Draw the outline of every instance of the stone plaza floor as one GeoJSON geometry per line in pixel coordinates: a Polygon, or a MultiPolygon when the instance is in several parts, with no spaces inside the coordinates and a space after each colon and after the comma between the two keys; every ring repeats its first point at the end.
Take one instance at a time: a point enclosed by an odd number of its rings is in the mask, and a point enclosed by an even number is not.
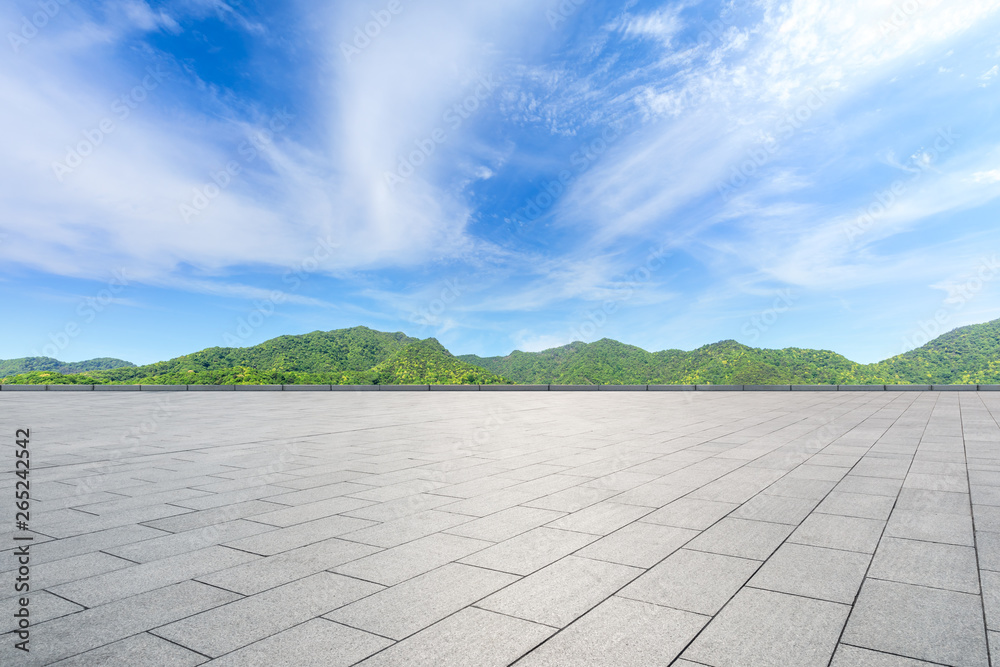
{"type": "Polygon", "coordinates": [[[10,632],[26,596],[30,654],[16,649],[17,634],[2,634],[0,665],[196,665],[453,666],[898,667],[924,665],[988,666],[1000,656],[1000,392],[887,392],[489,393],[0,393],[2,476],[0,486],[0,619],[10,632]],[[24,448],[30,455],[30,528],[15,529],[15,456],[24,448]],[[15,593],[19,547],[29,543],[29,593],[15,593]],[[16,429],[31,429],[26,448],[16,445],[16,429]]]}

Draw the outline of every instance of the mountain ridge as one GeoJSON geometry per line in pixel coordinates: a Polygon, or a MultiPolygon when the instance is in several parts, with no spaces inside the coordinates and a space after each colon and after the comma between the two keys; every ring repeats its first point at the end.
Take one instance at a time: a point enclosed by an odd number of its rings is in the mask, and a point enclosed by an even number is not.
{"type": "Polygon", "coordinates": [[[381,332],[362,326],[323,332],[280,336],[248,348],[211,348],[139,367],[116,359],[124,365],[63,374],[47,367],[0,379],[2,383],[287,384],[790,384],[1000,384],[1000,319],[950,330],[917,349],[871,364],[858,364],[833,351],[793,347],[780,349],[754,348],[730,339],[705,345],[690,351],[671,349],[652,352],[608,338],[589,343],[578,341],[539,352],[514,351],[504,356],[453,355],[435,338],[417,339],[400,332],[381,332]]]}

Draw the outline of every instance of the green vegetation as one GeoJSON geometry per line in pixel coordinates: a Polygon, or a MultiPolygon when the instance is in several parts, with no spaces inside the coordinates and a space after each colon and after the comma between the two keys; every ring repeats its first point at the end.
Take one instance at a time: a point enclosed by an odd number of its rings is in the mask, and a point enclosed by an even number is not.
{"type": "Polygon", "coordinates": [[[212,348],[166,361],[138,367],[134,365],[68,374],[45,368],[5,378],[1,381],[8,384],[483,384],[508,383],[504,378],[456,359],[434,339],[420,340],[401,333],[382,333],[363,327],[315,333],[298,336],[282,336],[248,348],[212,348]]]}
{"type": "Polygon", "coordinates": [[[839,384],[860,383],[858,369],[865,368],[831,352],[791,348],[783,350],[769,350],[752,348],[733,341],[724,341],[702,347],[693,351],[669,350],[653,353],[609,339],[603,339],[592,344],[577,343],[537,353],[515,352],[506,357],[479,358],[469,354],[458,358],[502,375],[518,383],[545,384],[839,384]]]}
{"type": "Polygon", "coordinates": [[[520,384],[1000,384],[1000,320],[954,330],[913,351],[873,364],[857,364],[834,352],[794,348],[775,350],[752,348],[733,341],[722,341],[690,351],[669,350],[653,353],[606,338],[588,345],[580,342],[536,353],[516,351],[507,356],[482,358],[475,355],[462,355],[459,359],[501,375],[520,384]]]}
{"type": "Polygon", "coordinates": [[[27,357],[18,359],[0,360],[0,378],[21,374],[26,374],[34,372],[45,372],[66,374],[134,366],[129,362],[112,358],[100,358],[77,362],[62,362],[49,357],[27,357]]]}
{"type": "Polygon", "coordinates": [[[0,369],[11,368],[18,373],[0,381],[12,384],[467,384],[519,383],[524,384],[1000,384],[1000,320],[953,330],[917,349],[874,364],[860,365],[830,351],[790,348],[775,350],[752,348],[733,341],[722,341],[690,351],[668,350],[653,353],[606,338],[590,344],[580,342],[536,353],[516,351],[504,357],[453,356],[435,339],[418,340],[401,333],[383,333],[363,327],[276,338],[249,348],[212,348],[166,361],[139,367],[113,358],[65,365],[53,359],[35,358],[0,362],[0,369]]]}

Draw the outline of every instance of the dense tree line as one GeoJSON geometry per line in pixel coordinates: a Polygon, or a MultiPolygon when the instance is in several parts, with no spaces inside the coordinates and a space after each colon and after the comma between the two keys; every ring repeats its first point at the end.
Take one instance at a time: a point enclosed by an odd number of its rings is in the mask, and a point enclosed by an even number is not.
{"type": "Polygon", "coordinates": [[[915,350],[870,365],[857,364],[834,352],[795,348],[776,350],[752,348],[733,341],[723,341],[690,351],[672,350],[650,352],[606,338],[590,344],[579,342],[536,353],[516,351],[504,357],[453,356],[435,339],[418,340],[401,333],[382,333],[363,327],[295,336],[283,336],[249,348],[211,348],[163,362],[138,367],[113,359],[91,360],[89,368],[67,370],[55,360],[36,361],[34,366],[5,361],[21,373],[3,379],[5,383],[176,384],[491,384],[496,383],[555,384],[1000,384],[1000,320],[953,330],[915,350]]]}

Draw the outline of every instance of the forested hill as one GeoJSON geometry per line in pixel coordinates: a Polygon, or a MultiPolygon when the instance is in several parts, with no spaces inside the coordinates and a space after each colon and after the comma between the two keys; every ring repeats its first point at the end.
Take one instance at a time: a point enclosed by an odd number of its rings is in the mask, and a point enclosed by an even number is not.
{"type": "Polygon", "coordinates": [[[791,348],[776,350],[752,348],[730,340],[707,345],[692,351],[670,350],[652,352],[604,338],[591,344],[579,342],[535,353],[517,351],[503,357],[458,356],[460,360],[482,367],[518,383],[545,384],[1000,384],[1000,319],[953,330],[910,352],[874,364],[859,364],[831,351],[791,348]]]}
{"type": "Polygon", "coordinates": [[[401,333],[385,333],[362,327],[279,337],[248,348],[210,348],[167,361],[137,367],[119,360],[106,359],[80,363],[94,365],[63,372],[57,360],[16,360],[0,363],[25,372],[1,380],[6,383],[255,384],[558,384],[1000,384],[1000,320],[953,330],[917,349],[874,364],[858,364],[832,351],[792,348],[777,350],[752,348],[730,340],[707,345],[692,351],[672,350],[653,352],[605,338],[590,344],[579,342],[535,353],[517,351],[503,357],[454,356],[434,338],[420,340],[401,333]],[[17,365],[29,361],[36,366],[17,365]]]}
{"type": "Polygon", "coordinates": [[[783,350],[772,350],[752,348],[733,341],[724,341],[704,346],[693,351],[669,350],[653,353],[609,339],[603,339],[590,344],[577,343],[537,353],[515,352],[505,357],[480,358],[473,355],[459,356],[461,360],[483,367],[518,383],[551,384],[845,384],[857,382],[860,366],[833,352],[791,348],[783,350]]]}
{"type": "Polygon", "coordinates": [[[43,371],[66,374],[134,366],[134,364],[120,359],[110,358],[98,358],[77,362],[64,362],[48,357],[27,357],[0,361],[0,378],[37,371],[43,371]]]}
{"type": "Polygon", "coordinates": [[[37,371],[4,379],[5,383],[32,384],[50,383],[127,384],[470,384],[503,383],[507,381],[483,369],[458,360],[433,339],[420,340],[401,333],[384,333],[361,327],[280,337],[246,348],[225,348],[215,347],[154,364],[62,375],[54,371],[37,371]]]}

